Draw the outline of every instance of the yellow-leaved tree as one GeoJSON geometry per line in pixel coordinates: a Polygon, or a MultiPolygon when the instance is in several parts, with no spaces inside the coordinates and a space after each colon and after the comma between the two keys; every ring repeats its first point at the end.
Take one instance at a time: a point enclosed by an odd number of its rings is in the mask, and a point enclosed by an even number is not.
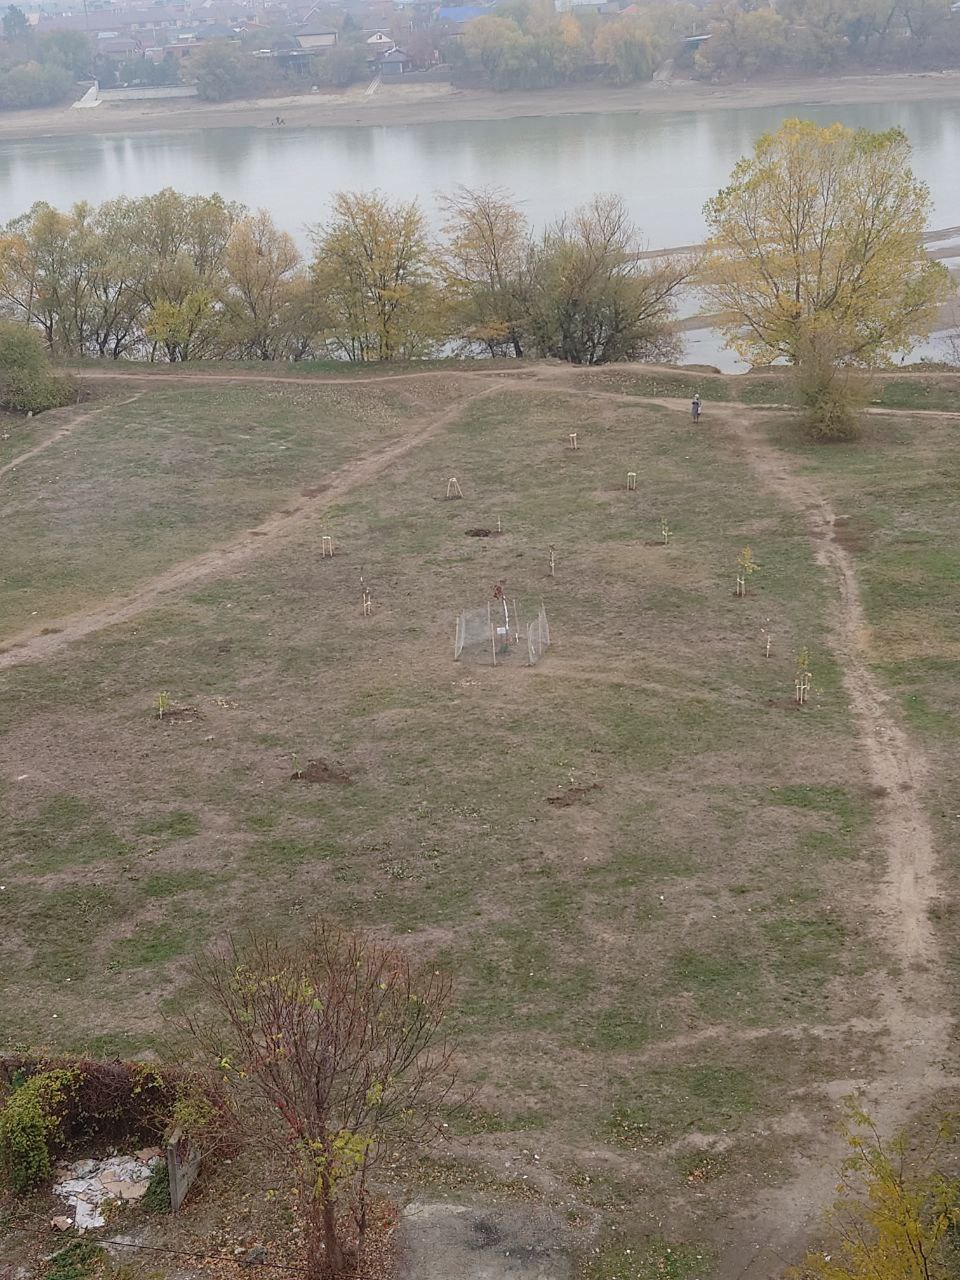
{"type": "Polygon", "coordinates": [[[901,129],[873,132],[792,119],[758,140],[753,156],[738,161],[729,184],[704,206],[710,235],[699,275],[709,308],[720,313],[729,344],[754,366],[783,360],[806,369],[797,386],[815,434],[835,439],[854,430],[850,382],[836,377],[837,369],[877,367],[911,348],[916,337],[928,333],[951,287],[946,269],[925,255],[922,237],[932,207],[929,189],[910,171],[910,144],[901,129]]]}
{"type": "Polygon", "coordinates": [[[852,1152],[841,1166],[838,1196],[827,1217],[832,1239],[824,1251],[809,1254],[801,1267],[788,1273],[789,1280],[950,1280],[957,1275],[956,1228],[960,1222],[960,1185],[942,1174],[937,1166],[942,1143],[953,1131],[945,1123],[925,1149],[910,1143],[904,1132],[885,1142],[872,1118],[860,1107],[850,1102],[843,1130],[852,1152]]]}
{"type": "Polygon", "coordinates": [[[312,276],[328,340],[341,355],[356,361],[411,359],[429,352],[437,335],[437,305],[434,258],[423,215],[416,201],[391,203],[380,192],[368,192],[339,192],[332,198],[333,220],[313,233],[316,251],[312,266],[312,276]]]}
{"type": "Polygon", "coordinates": [[[257,214],[243,218],[233,228],[223,258],[225,277],[222,300],[223,349],[244,359],[275,360],[299,356],[312,335],[312,326],[307,322],[304,299],[309,290],[309,278],[301,266],[300,254],[291,236],[277,228],[267,211],[261,209],[257,214]]]}

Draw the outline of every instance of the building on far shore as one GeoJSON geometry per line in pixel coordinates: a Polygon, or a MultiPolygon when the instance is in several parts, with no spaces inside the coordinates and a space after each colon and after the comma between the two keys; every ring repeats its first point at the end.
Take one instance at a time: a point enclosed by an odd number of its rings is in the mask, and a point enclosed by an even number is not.
{"type": "Polygon", "coordinates": [[[375,66],[384,77],[395,77],[404,75],[412,69],[413,61],[409,55],[396,46],[380,56],[375,66]]]}
{"type": "Polygon", "coordinates": [[[325,26],[314,24],[307,24],[297,31],[295,37],[300,48],[309,51],[330,49],[338,44],[338,32],[325,26]]]}

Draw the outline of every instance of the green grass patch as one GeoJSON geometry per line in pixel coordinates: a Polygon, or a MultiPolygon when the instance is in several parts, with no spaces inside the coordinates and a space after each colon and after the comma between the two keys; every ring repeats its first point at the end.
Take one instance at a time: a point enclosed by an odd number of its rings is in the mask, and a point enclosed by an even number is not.
{"type": "Polygon", "coordinates": [[[541,1131],[549,1127],[549,1116],[542,1112],[528,1112],[508,1114],[483,1108],[476,1105],[469,1105],[465,1107],[449,1109],[444,1124],[445,1132],[451,1136],[473,1136],[490,1133],[541,1131]]]}
{"type": "Polygon", "coordinates": [[[190,838],[198,834],[201,828],[200,820],[197,815],[185,810],[176,809],[158,813],[150,818],[142,819],[137,826],[137,834],[164,842],[190,838]]]}
{"type": "Polygon", "coordinates": [[[99,1273],[108,1257],[102,1248],[92,1241],[76,1239],[54,1254],[46,1263],[41,1280],[88,1280],[99,1273]]]}
{"type": "Polygon", "coordinates": [[[10,858],[22,873],[37,875],[85,866],[93,863],[114,861],[130,855],[132,849],[102,818],[93,804],[74,795],[64,793],[53,796],[40,806],[34,816],[15,821],[7,837],[10,858]]]}
{"type": "Polygon", "coordinates": [[[703,1247],[661,1240],[649,1240],[630,1244],[618,1244],[603,1246],[595,1255],[584,1260],[578,1272],[578,1280],[690,1280],[704,1274],[704,1265],[709,1259],[709,1251],[703,1247]]]}
{"type": "Polygon", "coordinates": [[[206,870],[190,869],[186,870],[153,873],[143,884],[143,893],[148,898],[164,899],[186,893],[209,890],[211,894],[215,893],[217,884],[221,882],[222,876],[206,870]]]}
{"type": "Polygon", "coordinates": [[[132,936],[118,940],[110,950],[110,964],[112,968],[138,968],[162,966],[187,952],[195,941],[195,937],[189,932],[169,924],[140,927],[132,936]]]}
{"type": "Polygon", "coordinates": [[[710,1134],[734,1128],[760,1105],[756,1074],[736,1067],[712,1063],[708,1065],[642,1068],[635,1086],[622,1093],[620,1101],[601,1129],[602,1135],[615,1144],[630,1147],[661,1145],[691,1131],[710,1134]]]}

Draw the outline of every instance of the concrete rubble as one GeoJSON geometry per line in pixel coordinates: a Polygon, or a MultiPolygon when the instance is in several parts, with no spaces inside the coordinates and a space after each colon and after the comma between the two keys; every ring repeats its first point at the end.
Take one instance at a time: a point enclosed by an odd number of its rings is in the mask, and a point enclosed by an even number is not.
{"type": "Polygon", "coordinates": [[[100,1160],[86,1159],[58,1166],[52,1193],[64,1199],[73,1211],[72,1223],[78,1231],[105,1226],[106,1221],[104,1210],[109,1204],[137,1203],[146,1193],[152,1172],[161,1159],[159,1148],[145,1148],[131,1155],[112,1155],[100,1160]]]}

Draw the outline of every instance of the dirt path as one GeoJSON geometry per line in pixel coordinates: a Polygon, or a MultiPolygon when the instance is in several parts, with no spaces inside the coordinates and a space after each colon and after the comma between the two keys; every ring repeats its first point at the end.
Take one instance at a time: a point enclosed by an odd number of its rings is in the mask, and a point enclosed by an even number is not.
{"type": "Polygon", "coordinates": [[[128,371],[128,367],[91,370],[87,368],[70,370],[79,378],[94,384],[103,380],[155,384],[238,384],[253,383],[300,386],[305,385],[321,388],[327,386],[362,386],[368,388],[379,384],[444,377],[489,379],[493,378],[512,379],[537,374],[534,367],[520,364],[515,368],[484,367],[479,361],[476,369],[458,367],[447,370],[437,368],[385,374],[378,373],[360,374],[344,377],[321,374],[297,376],[282,374],[269,370],[262,373],[230,371],[181,372],[175,365],[154,372],[128,371]]]}
{"type": "MultiPolygon", "coordinates": [[[[923,802],[924,759],[900,726],[885,693],[867,664],[865,637],[867,630],[853,558],[836,539],[836,514],[810,480],[792,470],[790,461],[748,426],[741,412],[727,408],[714,414],[725,437],[737,448],[762,485],[802,516],[813,543],[816,560],[834,582],[838,594],[831,612],[831,647],[841,670],[858,731],[869,783],[878,795],[875,839],[886,860],[886,873],[874,891],[870,914],[876,932],[892,956],[896,972],[886,976],[879,1009],[889,1041],[887,1061],[878,1079],[825,1082],[823,1091],[835,1100],[856,1088],[864,1087],[869,1106],[884,1133],[900,1126],[912,1108],[932,1098],[937,1089],[951,1082],[943,1068],[953,1023],[944,1011],[943,986],[928,912],[939,892],[933,835],[923,802]]],[[[797,1261],[833,1195],[836,1166],[847,1150],[837,1136],[798,1169],[789,1183],[763,1196],[744,1223],[742,1238],[726,1252],[716,1273],[718,1280],[770,1277],[773,1266],[797,1261]]]]}
{"type": "MultiPolygon", "coordinates": [[[[929,912],[939,893],[933,834],[923,801],[925,758],[899,725],[888,696],[867,664],[866,625],[854,559],[836,538],[836,514],[811,479],[794,470],[790,459],[749,426],[750,408],[725,404],[710,406],[710,426],[738,451],[761,485],[801,517],[810,536],[816,560],[835,585],[837,594],[830,615],[830,642],[853,713],[862,750],[867,783],[877,797],[875,843],[886,859],[886,871],[863,910],[892,961],[893,973],[883,974],[878,1016],[868,1023],[886,1037],[887,1055],[883,1070],[872,1079],[843,1079],[813,1083],[833,1108],[846,1095],[861,1090],[882,1132],[889,1134],[904,1123],[912,1110],[933,1099],[939,1089],[958,1083],[945,1069],[952,1032],[929,912]]],[[[722,1255],[712,1280],[768,1280],[799,1261],[816,1236],[835,1193],[837,1167],[850,1149],[834,1129],[811,1156],[798,1160],[789,1182],[758,1197],[731,1230],[736,1239],[722,1255]]],[[[619,402],[640,402],[686,412],[686,400],[638,397],[594,387],[576,388],[565,370],[543,370],[536,381],[542,388],[619,402]]],[[[880,408],[871,411],[883,416],[915,412],[880,408]]]]}
{"type": "Polygon", "coordinates": [[[466,395],[411,435],[404,436],[379,451],[346,463],[330,475],[316,499],[303,500],[288,513],[270,516],[253,530],[248,530],[229,542],[176,565],[148,581],[127,596],[82,613],[48,623],[41,634],[34,629],[11,637],[0,652],[0,671],[28,662],[46,659],[73,642],[139,615],[170,593],[177,592],[210,575],[232,572],[240,565],[277,546],[314,519],[332,502],[383,472],[455,420],[469,403],[502,389],[499,381],[487,381],[478,390],[466,395]]]}
{"type": "Polygon", "coordinates": [[[131,403],[140,398],[145,393],[139,392],[122,400],[100,404],[94,409],[82,411],[70,411],[66,421],[61,427],[44,440],[0,467],[0,478],[41,453],[71,434],[79,427],[107,410],[131,403]]]}

